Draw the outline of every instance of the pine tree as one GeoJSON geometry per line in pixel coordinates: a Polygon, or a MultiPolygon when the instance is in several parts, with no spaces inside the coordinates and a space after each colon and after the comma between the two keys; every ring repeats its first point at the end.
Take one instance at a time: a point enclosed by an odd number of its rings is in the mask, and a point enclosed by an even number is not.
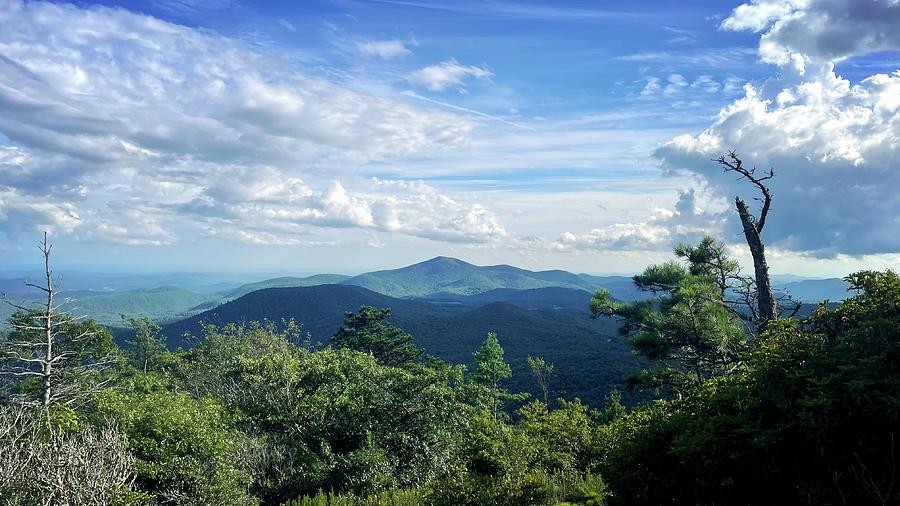
{"type": "Polygon", "coordinates": [[[332,338],[331,343],[338,348],[347,348],[372,354],[380,363],[390,366],[400,366],[412,363],[421,357],[422,352],[413,342],[413,337],[401,329],[390,324],[386,321],[390,315],[390,309],[377,309],[370,306],[363,306],[356,312],[347,312],[345,322],[332,338]]]}
{"type": "Polygon", "coordinates": [[[474,354],[476,365],[476,371],[472,378],[476,384],[483,386],[488,390],[488,401],[492,416],[495,422],[499,419],[499,413],[503,398],[509,393],[500,388],[500,381],[511,377],[511,369],[504,359],[504,351],[497,338],[496,333],[490,332],[481,347],[474,354]]]}

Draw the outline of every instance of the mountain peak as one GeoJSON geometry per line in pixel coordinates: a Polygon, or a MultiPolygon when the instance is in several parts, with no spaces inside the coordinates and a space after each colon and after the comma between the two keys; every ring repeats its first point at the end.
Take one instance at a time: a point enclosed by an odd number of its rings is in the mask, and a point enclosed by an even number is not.
{"type": "Polygon", "coordinates": [[[432,265],[436,264],[451,265],[473,265],[466,262],[452,257],[442,256],[437,256],[430,259],[419,263],[418,265],[432,265]]]}

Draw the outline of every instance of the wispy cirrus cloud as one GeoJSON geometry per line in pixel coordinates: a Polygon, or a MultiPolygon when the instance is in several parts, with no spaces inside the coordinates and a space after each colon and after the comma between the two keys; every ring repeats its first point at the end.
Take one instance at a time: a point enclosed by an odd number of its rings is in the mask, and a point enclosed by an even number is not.
{"type": "Polygon", "coordinates": [[[720,48],[694,48],[674,51],[647,51],[618,56],[616,60],[639,63],[658,64],[675,67],[690,67],[694,69],[713,69],[736,70],[752,65],[757,56],[755,48],[739,47],[722,47],[720,48]]]}
{"type": "Polygon", "coordinates": [[[420,0],[372,0],[373,3],[377,3],[444,11],[473,16],[519,19],[534,19],[544,21],[562,21],[586,23],[601,21],[655,17],[653,13],[606,9],[595,9],[565,6],[557,3],[534,3],[494,0],[483,2],[477,2],[469,0],[463,0],[455,2],[447,2],[420,0]]]}

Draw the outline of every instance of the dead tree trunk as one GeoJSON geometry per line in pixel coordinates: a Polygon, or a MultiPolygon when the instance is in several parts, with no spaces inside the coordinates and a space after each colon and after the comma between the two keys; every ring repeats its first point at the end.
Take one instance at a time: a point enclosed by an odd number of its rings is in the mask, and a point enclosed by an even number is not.
{"type": "Polygon", "coordinates": [[[48,244],[46,231],[44,233],[43,240],[40,246],[41,251],[44,258],[44,271],[46,283],[46,287],[40,287],[46,292],[47,300],[44,314],[42,317],[44,328],[45,342],[46,346],[42,370],[43,380],[42,405],[49,406],[51,401],[52,385],[51,381],[53,364],[54,359],[53,350],[54,333],[53,332],[53,300],[54,292],[52,280],[52,274],[49,265],[50,250],[52,246],[48,244]]]}
{"type": "Polygon", "coordinates": [[[118,354],[106,348],[101,342],[94,343],[97,326],[91,322],[81,322],[64,308],[72,303],[70,299],[61,296],[50,267],[51,246],[46,233],[39,245],[44,265],[43,279],[38,283],[25,282],[26,286],[42,292],[42,300],[35,305],[15,302],[5,295],[0,294],[0,303],[5,302],[17,311],[8,319],[11,330],[0,342],[0,377],[11,378],[7,381],[0,381],[0,402],[7,398],[15,398],[30,405],[47,406],[57,403],[73,404],[87,399],[107,383],[95,373],[115,364],[118,354]],[[39,383],[40,388],[36,393],[31,389],[24,391],[14,388],[17,383],[28,379],[39,383]]]}
{"type": "Polygon", "coordinates": [[[746,205],[740,198],[736,197],[735,202],[743,227],[744,234],[753,259],[755,279],[757,290],[757,299],[759,315],[763,323],[770,321],[777,316],[777,303],[771,285],[768,266],[765,255],[765,248],[760,236],[760,231],[746,205]]]}
{"type": "Polygon", "coordinates": [[[758,219],[750,212],[745,202],[739,197],[735,198],[736,209],[741,220],[746,241],[750,250],[754,264],[754,277],[757,295],[756,299],[758,311],[760,329],[778,316],[778,305],[772,289],[765,253],[765,248],[761,236],[772,201],[771,191],[763,182],[774,177],[774,170],[770,171],[760,178],[755,175],[755,168],[745,169],[734,151],[730,151],[727,159],[724,155],[714,161],[725,167],[726,172],[733,171],[749,181],[761,191],[763,205],[758,219]]]}

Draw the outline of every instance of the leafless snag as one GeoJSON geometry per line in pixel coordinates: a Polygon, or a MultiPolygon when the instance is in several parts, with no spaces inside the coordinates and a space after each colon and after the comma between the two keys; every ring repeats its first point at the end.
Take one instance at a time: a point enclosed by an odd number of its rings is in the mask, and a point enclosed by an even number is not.
{"type": "Polygon", "coordinates": [[[129,453],[125,437],[112,425],[94,428],[89,426],[64,430],[49,422],[48,418],[24,406],[0,405],[0,490],[7,495],[0,498],[0,503],[12,505],[57,504],[81,505],[94,504],[111,504],[120,493],[131,488],[134,457],[129,453]]]}
{"type": "Polygon", "coordinates": [[[761,328],[765,327],[768,322],[778,317],[778,302],[772,289],[768,266],[765,255],[765,248],[761,236],[772,201],[772,196],[770,190],[764,182],[775,177],[774,170],[770,170],[761,176],[756,176],[756,168],[747,169],[733,150],[726,156],[722,156],[714,160],[724,167],[725,172],[735,172],[739,174],[739,179],[745,179],[758,188],[763,197],[755,199],[764,202],[758,218],[750,212],[745,202],[739,197],[735,197],[735,205],[743,226],[744,235],[753,259],[756,289],[756,307],[761,328]]]}
{"type": "Polygon", "coordinates": [[[46,231],[39,246],[44,266],[42,283],[25,282],[25,286],[42,291],[44,299],[40,304],[31,307],[15,302],[4,294],[2,300],[18,311],[8,320],[11,330],[5,338],[0,339],[0,373],[7,387],[13,381],[31,377],[40,380],[40,399],[21,398],[22,402],[46,407],[55,402],[70,404],[89,395],[93,391],[78,379],[112,364],[113,356],[95,357],[83,357],[81,351],[95,335],[92,328],[74,325],[79,320],[64,308],[73,302],[67,298],[60,298],[50,265],[51,246],[46,231]]]}

